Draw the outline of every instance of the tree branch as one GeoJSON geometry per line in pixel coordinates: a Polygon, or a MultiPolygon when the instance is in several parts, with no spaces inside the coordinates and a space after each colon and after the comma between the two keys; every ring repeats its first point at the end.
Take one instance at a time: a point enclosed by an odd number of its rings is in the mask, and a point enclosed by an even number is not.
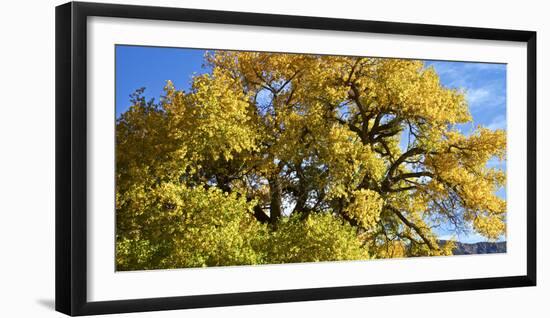
{"type": "Polygon", "coordinates": [[[431,250],[436,250],[439,249],[435,247],[432,243],[425,235],[419,227],[415,224],[411,222],[397,209],[391,206],[386,206],[389,210],[393,212],[400,220],[410,228],[412,228],[420,237],[427,245],[431,250]]]}
{"type": "Polygon", "coordinates": [[[406,191],[410,190],[417,189],[417,186],[413,186],[415,185],[411,186],[410,186],[393,189],[391,187],[390,189],[386,189],[386,192],[399,192],[406,191]]]}
{"type": "Polygon", "coordinates": [[[361,102],[359,97],[360,93],[358,89],[355,84],[351,83],[350,87],[353,94],[349,94],[351,98],[355,103],[359,109],[362,117],[363,117],[363,124],[369,125],[368,124],[369,116],[367,116],[366,109],[362,103],[361,102]]]}
{"type": "Polygon", "coordinates": [[[418,171],[420,172],[407,173],[403,173],[395,177],[392,177],[391,180],[393,181],[397,181],[409,178],[429,177],[433,178],[434,176],[435,175],[431,172],[427,171],[418,171]]]}
{"type": "Polygon", "coordinates": [[[392,165],[389,169],[387,174],[386,179],[387,180],[391,179],[394,173],[397,169],[401,163],[403,163],[406,159],[415,155],[422,154],[424,151],[424,149],[415,147],[410,149],[401,155],[392,165]]]}

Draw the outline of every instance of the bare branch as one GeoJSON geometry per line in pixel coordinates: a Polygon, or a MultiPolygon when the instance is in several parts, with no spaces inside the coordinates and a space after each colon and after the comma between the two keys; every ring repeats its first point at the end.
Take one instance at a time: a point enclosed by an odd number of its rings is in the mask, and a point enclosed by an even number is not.
{"type": "Polygon", "coordinates": [[[433,244],[426,236],[418,226],[410,221],[397,209],[391,206],[386,206],[386,208],[393,212],[402,222],[415,231],[431,250],[437,250],[438,248],[433,245],[433,244]]]}

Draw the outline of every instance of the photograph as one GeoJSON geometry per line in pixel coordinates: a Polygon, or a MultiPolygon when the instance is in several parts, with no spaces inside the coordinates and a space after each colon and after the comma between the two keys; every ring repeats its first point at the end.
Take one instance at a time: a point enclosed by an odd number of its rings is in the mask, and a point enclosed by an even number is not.
{"type": "Polygon", "coordinates": [[[360,316],[412,318],[545,317],[550,289],[549,252],[550,200],[546,200],[550,177],[550,147],[544,145],[550,138],[550,89],[540,89],[550,84],[550,24],[544,2],[461,1],[448,6],[402,0],[388,1],[266,1],[34,0],[6,2],[2,20],[2,88],[6,99],[0,117],[2,184],[2,254],[0,318],[35,317],[176,318],[354,318],[360,316]]]}
{"type": "Polygon", "coordinates": [[[116,271],[132,271],[225,266],[357,261],[369,261],[394,258],[471,255],[506,252],[507,67],[505,63],[411,59],[369,56],[347,56],[304,53],[269,52],[127,45],[117,44],[115,48],[115,157],[116,271]]]}

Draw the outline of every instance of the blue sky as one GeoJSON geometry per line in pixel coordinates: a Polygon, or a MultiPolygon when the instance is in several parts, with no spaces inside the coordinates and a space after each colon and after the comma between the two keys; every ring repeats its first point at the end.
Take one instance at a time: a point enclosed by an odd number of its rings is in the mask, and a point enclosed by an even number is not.
{"type": "Polygon", "coordinates": [[[130,106],[129,95],[139,88],[144,86],[146,89],[144,95],[147,99],[154,98],[158,101],[159,96],[163,95],[163,88],[167,80],[171,80],[178,89],[188,89],[193,73],[202,73],[202,69],[204,50],[173,48],[149,47],[116,45],[116,115],[117,117],[130,106]]]}
{"type": "MultiPolygon", "coordinates": [[[[203,66],[204,50],[194,49],[124,46],[116,45],[116,113],[117,117],[130,106],[129,95],[141,86],[146,88],[144,95],[147,99],[152,98],[158,99],[162,95],[164,86],[167,80],[171,80],[178,89],[188,90],[194,73],[205,73],[203,66]]],[[[465,90],[467,98],[473,118],[473,123],[461,126],[461,130],[466,134],[470,133],[479,125],[494,129],[506,129],[506,64],[440,61],[425,61],[426,66],[433,66],[440,77],[442,85],[452,88],[457,88],[465,90]]],[[[475,242],[485,240],[475,234],[458,236],[461,242],[475,242]]],[[[493,160],[488,164],[505,170],[505,164],[493,160]]],[[[439,234],[444,238],[451,237],[449,233],[442,229],[439,234]]],[[[506,197],[504,188],[497,193],[502,197],[506,197]]]]}

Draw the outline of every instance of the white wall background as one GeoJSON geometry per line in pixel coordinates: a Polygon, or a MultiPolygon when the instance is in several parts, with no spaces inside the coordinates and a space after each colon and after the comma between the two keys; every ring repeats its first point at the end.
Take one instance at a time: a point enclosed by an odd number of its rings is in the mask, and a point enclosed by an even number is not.
{"type": "MultiPolygon", "coordinates": [[[[63,317],[54,310],[54,68],[54,7],[63,1],[7,1],[0,12],[0,271],[0,317],[63,317]]],[[[550,187],[543,181],[550,177],[550,170],[544,160],[550,153],[545,144],[550,137],[550,126],[543,121],[549,116],[550,91],[543,89],[550,84],[550,24],[545,1],[479,1],[465,0],[449,2],[435,1],[355,1],[349,0],[327,1],[308,1],[286,0],[271,1],[219,0],[178,0],[121,1],[111,0],[111,2],[196,8],[349,18],[391,21],[534,30],[538,32],[538,230],[539,279],[538,287],[416,295],[234,307],[120,315],[114,317],[208,317],[216,316],[233,317],[290,317],[301,316],[326,317],[347,315],[397,317],[494,317],[544,316],[550,313],[548,298],[550,294],[550,272],[543,267],[548,266],[550,231],[543,232],[550,219],[545,213],[550,206],[545,196],[550,187]]]]}

